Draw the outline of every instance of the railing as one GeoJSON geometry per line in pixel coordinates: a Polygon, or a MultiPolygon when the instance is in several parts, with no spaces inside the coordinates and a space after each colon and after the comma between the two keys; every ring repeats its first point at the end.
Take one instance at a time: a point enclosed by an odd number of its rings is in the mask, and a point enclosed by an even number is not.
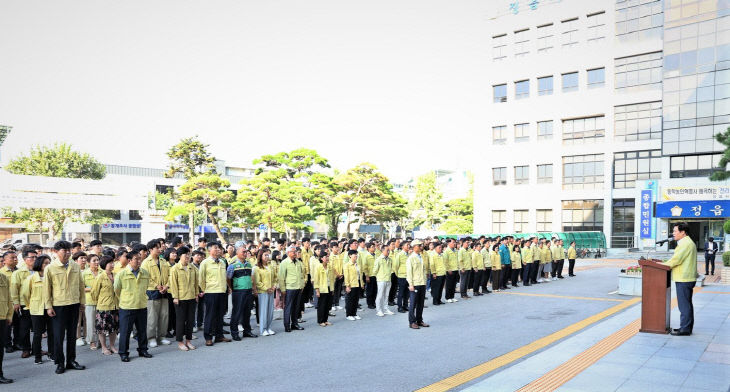
{"type": "Polygon", "coordinates": [[[611,248],[632,248],[636,247],[636,237],[632,236],[611,236],[611,248]]]}

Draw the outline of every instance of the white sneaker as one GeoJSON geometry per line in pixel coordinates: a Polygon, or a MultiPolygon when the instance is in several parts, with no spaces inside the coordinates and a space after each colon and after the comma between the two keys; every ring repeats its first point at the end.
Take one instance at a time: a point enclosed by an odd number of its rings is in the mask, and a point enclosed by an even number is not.
{"type": "Polygon", "coordinates": [[[343,310],[343,307],[341,306],[337,306],[337,310],[343,310]]]}
{"type": "Polygon", "coordinates": [[[195,340],[199,338],[195,335],[192,335],[192,339],[190,340],[195,340]]]}
{"type": "Polygon", "coordinates": [[[385,315],[394,315],[395,313],[389,310],[386,310],[385,313],[385,315]]]}
{"type": "Polygon", "coordinates": [[[152,339],[148,341],[148,347],[150,348],[154,348],[158,346],[157,341],[153,339],[152,339]]]}
{"type": "Polygon", "coordinates": [[[453,302],[457,302],[459,301],[455,298],[454,297],[453,302]]]}
{"type": "Polygon", "coordinates": [[[86,343],[83,338],[78,338],[76,341],[76,346],[82,346],[86,344],[86,343]]]}
{"type": "Polygon", "coordinates": [[[238,325],[238,331],[241,332],[244,330],[244,329],[242,325],[238,325]]]}
{"type": "Polygon", "coordinates": [[[553,277],[552,279],[553,281],[557,281],[559,279],[557,277],[553,277]]]}
{"type": "Polygon", "coordinates": [[[273,330],[269,329],[266,331],[270,334],[268,335],[275,335],[275,332],[273,330]]]}
{"type": "Polygon", "coordinates": [[[380,317],[384,317],[384,313],[380,311],[379,310],[376,314],[376,316],[380,317]]]}
{"type": "Polygon", "coordinates": [[[453,303],[452,299],[446,299],[446,302],[449,303],[453,303]]]}
{"type": "Polygon", "coordinates": [[[263,336],[268,336],[271,334],[267,333],[269,332],[265,330],[263,333],[260,334],[263,336]]]}
{"type": "Polygon", "coordinates": [[[355,321],[356,319],[352,316],[347,316],[346,319],[350,321],[355,321]]]}
{"type": "Polygon", "coordinates": [[[311,308],[314,306],[310,303],[305,303],[305,308],[311,308]]]}
{"type": "Polygon", "coordinates": [[[361,317],[358,315],[357,315],[353,317],[357,320],[361,320],[361,317]]]}
{"type": "Polygon", "coordinates": [[[333,306],[330,310],[331,312],[335,312],[337,310],[336,306],[333,306]]]}
{"type": "Polygon", "coordinates": [[[160,342],[161,344],[166,345],[170,345],[171,343],[171,341],[167,339],[162,339],[160,342]]]}
{"type": "Polygon", "coordinates": [[[192,332],[194,333],[198,332],[198,327],[193,327],[192,332]]]}

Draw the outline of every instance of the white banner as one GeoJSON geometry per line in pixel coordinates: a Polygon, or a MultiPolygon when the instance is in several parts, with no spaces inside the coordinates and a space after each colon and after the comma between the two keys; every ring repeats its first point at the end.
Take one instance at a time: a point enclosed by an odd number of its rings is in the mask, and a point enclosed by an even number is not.
{"type": "Polygon", "coordinates": [[[730,199],[730,186],[689,186],[687,187],[662,187],[661,194],[661,201],[686,201],[709,200],[726,200],[730,199]]]}

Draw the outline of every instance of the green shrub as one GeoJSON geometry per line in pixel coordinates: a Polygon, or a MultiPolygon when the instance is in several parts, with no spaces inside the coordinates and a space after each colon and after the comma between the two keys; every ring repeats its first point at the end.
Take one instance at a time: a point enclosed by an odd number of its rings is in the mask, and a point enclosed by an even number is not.
{"type": "Polygon", "coordinates": [[[730,220],[726,220],[723,225],[723,229],[725,233],[726,234],[730,234],[730,220]]]}
{"type": "Polygon", "coordinates": [[[722,255],[723,265],[726,267],[730,267],[730,251],[726,252],[725,251],[722,255]]]}

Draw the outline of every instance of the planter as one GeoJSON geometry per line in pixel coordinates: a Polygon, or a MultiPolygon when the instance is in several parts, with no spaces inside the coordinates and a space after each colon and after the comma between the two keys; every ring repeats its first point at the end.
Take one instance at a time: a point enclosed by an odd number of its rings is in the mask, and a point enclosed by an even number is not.
{"type": "Polygon", "coordinates": [[[721,277],[721,281],[720,283],[724,285],[730,285],[730,267],[721,266],[720,271],[721,277]]]}
{"type": "Polygon", "coordinates": [[[618,275],[619,283],[618,294],[623,295],[638,296],[642,296],[642,279],[641,275],[631,275],[622,273],[618,275]]]}

